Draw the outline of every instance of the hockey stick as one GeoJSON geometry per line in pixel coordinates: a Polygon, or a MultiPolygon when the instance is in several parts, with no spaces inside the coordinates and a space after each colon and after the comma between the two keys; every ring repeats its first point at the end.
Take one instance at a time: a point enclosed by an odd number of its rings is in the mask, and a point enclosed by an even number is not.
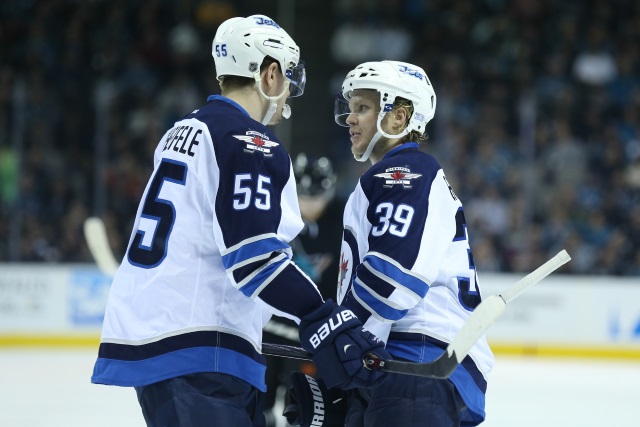
{"type": "MultiPolygon", "coordinates": [[[[571,259],[566,250],[562,250],[554,257],[510,287],[500,295],[493,295],[487,298],[474,310],[452,342],[447,347],[444,353],[435,360],[428,363],[419,363],[390,360],[386,361],[370,356],[366,356],[363,361],[370,369],[380,369],[386,372],[442,379],[448,378],[468,354],[473,346],[493,323],[505,310],[507,304],[515,299],[529,287],[537,283],[571,259]]],[[[301,348],[289,346],[263,343],[263,354],[307,360],[311,360],[311,354],[301,348]]]]}
{"type": "Polygon", "coordinates": [[[83,224],[85,239],[92,255],[101,272],[108,277],[113,277],[119,265],[110,247],[104,222],[99,217],[88,217],[83,224]]]}
{"type": "Polygon", "coordinates": [[[270,319],[263,327],[263,331],[270,333],[289,340],[295,342],[300,342],[298,328],[270,319]]]}

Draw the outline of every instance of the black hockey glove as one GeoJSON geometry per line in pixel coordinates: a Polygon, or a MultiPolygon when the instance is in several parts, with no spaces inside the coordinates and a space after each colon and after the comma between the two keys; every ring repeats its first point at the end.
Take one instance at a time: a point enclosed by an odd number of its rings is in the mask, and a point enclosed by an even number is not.
{"type": "Polygon", "coordinates": [[[313,360],[321,377],[328,388],[338,387],[345,389],[359,387],[372,387],[377,385],[383,380],[385,373],[379,370],[371,370],[365,366],[362,359],[365,355],[372,354],[383,360],[390,360],[391,357],[384,348],[384,343],[364,328],[352,311],[335,303],[331,300],[327,300],[322,306],[302,318],[299,327],[302,347],[313,354],[313,360]]]}
{"type": "Polygon", "coordinates": [[[289,425],[299,427],[343,427],[347,410],[346,401],[340,389],[327,389],[322,379],[315,379],[301,372],[292,372],[286,396],[283,414],[286,418],[289,425]]]}

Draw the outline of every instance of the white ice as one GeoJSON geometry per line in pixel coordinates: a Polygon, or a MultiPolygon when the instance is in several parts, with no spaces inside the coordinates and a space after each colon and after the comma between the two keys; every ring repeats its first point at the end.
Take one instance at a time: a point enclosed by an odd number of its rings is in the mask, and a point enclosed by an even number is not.
{"type": "MultiPolygon", "coordinates": [[[[640,361],[608,361],[498,357],[495,369],[490,379],[487,395],[487,420],[481,427],[602,427],[639,425],[637,405],[640,401],[640,361]]],[[[94,350],[0,349],[0,427],[144,427],[144,422],[133,389],[95,385],[89,382],[96,354],[94,350]]]]}

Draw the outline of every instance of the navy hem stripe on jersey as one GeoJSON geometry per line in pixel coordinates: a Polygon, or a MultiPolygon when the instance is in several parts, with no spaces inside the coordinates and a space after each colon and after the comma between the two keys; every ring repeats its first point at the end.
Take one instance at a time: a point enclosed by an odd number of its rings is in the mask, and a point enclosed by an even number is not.
{"type": "Polygon", "coordinates": [[[240,377],[260,389],[264,388],[264,372],[266,368],[266,358],[254,349],[252,344],[240,337],[219,331],[196,331],[170,337],[151,343],[139,345],[130,345],[104,342],[100,344],[98,359],[94,372],[95,382],[127,386],[143,385],[180,375],[197,372],[223,372],[240,377]],[[146,376],[151,372],[155,373],[153,379],[146,376]]]}
{"type": "Polygon", "coordinates": [[[266,386],[264,381],[266,366],[255,361],[244,355],[232,350],[220,347],[194,347],[163,354],[149,359],[130,361],[124,360],[110,359],[99,357],[96,362],[91,382],[97,384],[124,386],[142,386],[184,375],[201,372],[219,372],[232,375],[245,381],[262,391],[266,391],[266,386]]]}
{"type": "MultiPolygon", "coordinates": [[[[391,355],[403,358],[414,362],[423,363],[433,361],[442,354],[447,344],[441,341],[423,334],[399,332],[391,332],[386,347],[391,355]]],[[[469,355],[467,356],[448,379],[453,382],[468,408],[482,420],[485,416],[485,397],[487,382],[469,355]]]]}
{"type": "Polygon", "coordinates": [[[264,362],[264,357],[256,351],[252,344],[238,336],[218,331],[195,331],[165,338],[151,343],[139,345],[132,345],[104,342],[100,344],[98,357],[131,361],[147,359],[170,352],[187,348],[198,347],[221,347],[230,349],[243,354],[259,362],[264,362]]]}

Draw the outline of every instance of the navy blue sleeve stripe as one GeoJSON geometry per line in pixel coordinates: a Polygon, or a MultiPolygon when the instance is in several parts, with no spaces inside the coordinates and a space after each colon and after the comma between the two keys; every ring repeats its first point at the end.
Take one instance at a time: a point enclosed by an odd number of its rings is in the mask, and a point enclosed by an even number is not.
{"type": "Polygon", "coordinates": [[[384,302],[371,292],[371,289],[365,286],[357,277],[353,283],[353,287],[352,291],[354,296],[362,305],[366,307],[377,317],[384,321],[395,321],[400,319],[409,311],[393,307],[384,302]]]}
{"type": "Polygon", "coordinates": [[[273,259],[281,255],[283,252],[273,252],[263,257],[255,258],[253,262],[240,266],[233,270],[232,274],[234,279],[235,283],[241,283],[246,279],[268,263],[273,259]]]}
{"type": "Polygon", "coordinates": [[[395,284],[391,282],[396,288],[403,287],[415,294],[418,301],[425,297],[429,288],[427,283],[416,276],[410,273],[410,271],[393,264],[389,262],[390,258],[378,253],[370,253],[364,257],[363,263],[369,268],[391,279],[395,284]]]}
{"type": "Polygon", "coordinates": [[[238,285],[239,290],[246,296],[252,298],[263,288],[269,284],[290,262],[286,254],[282,253],[274,258],[264,266],[256,271],[240,283],[238,285]]]}
{"type": "Polygon", "coordinates": [[[357,277],[360,282],[363,283],[382,298],[389,298],[396,289],[391,279],[372,270],[368,264],[361,264],[357,270],[357,277]]]}
{"type": "Polygon", "coordinates": [[[226,269],[232,270],[265,257],[272,252],[289,248],[289,246],[277,238],[275,234],[265,234],[267,235],[257,236],[260,240],[250,239],[247,243],[243,242],[239,245],[235,245],[232,250],[222,256],[223,264],[226,269]]]}

